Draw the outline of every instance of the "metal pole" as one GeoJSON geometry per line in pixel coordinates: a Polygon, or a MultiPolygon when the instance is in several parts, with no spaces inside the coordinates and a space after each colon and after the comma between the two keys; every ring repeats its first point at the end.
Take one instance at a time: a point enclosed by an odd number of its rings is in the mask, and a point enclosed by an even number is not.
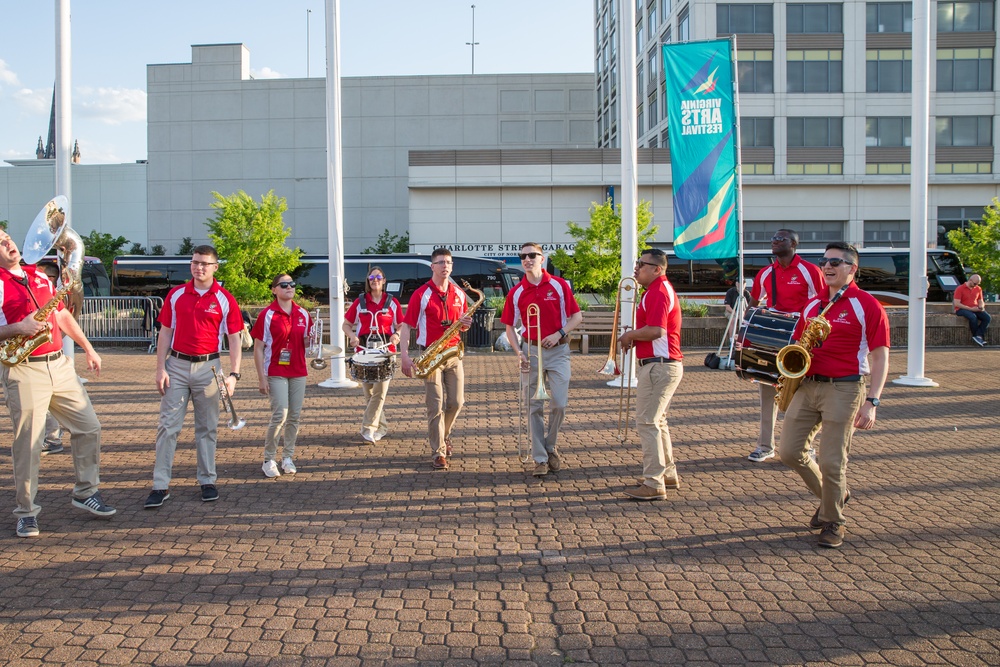
{"type": "Polygon", "coordinates": [[[308,79],[310,76],[310,20],[311,9],[306,8],[306,53],[307,75],[308,79]]]}
{"type": "MultiPolygon", "coordinates": [[[[56,36],[55,143],[55,195],[65,195],[68,202],[66,210],[67,226],[72,227],[72,206],[71,157],[72,147],[71,82],[72,78],[71,53],[70,0],[56,0],[55,6],[56,36]]],[[[75,352],[75,343],[67,336],[63,336],[63,353],[72,358],[75,352]]]]}
{"type": "Polygon", "coordinates": [[[472,11],[472,41],[465,43],[471,46],[472,57],[471,68],[471,72],[474,76],[475,70],[475,46],[479,44],[479,43],[475,41],[475,4],[471,5],[472,11]]]}

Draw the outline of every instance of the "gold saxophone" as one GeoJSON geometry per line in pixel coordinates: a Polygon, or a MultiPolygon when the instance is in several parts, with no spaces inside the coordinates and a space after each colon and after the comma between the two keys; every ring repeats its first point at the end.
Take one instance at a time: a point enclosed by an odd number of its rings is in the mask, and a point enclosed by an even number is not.
{"type": "MultiPolygon", "coordinates": [[[[32,336],[24,335],[16,335],[4,341],[0,347],[0,363],[10,367],[16,366],[29,357],[35,349],[52,341],[52,335],[51,326],[47,326],[32,336]]],[[[72,283],[58,289],[54,296],[40,309],[31,314],[34,320],[45,323],[52,312],[74,287],[72,283]]]]}
{"type": "Polygon", "coordinates": [[[817,316],[808,320],[798,343],[784,346],[776,355],[775,366],[781,376],[776,385],[775,403],[780,411],[786,411],[794,395],[811,365],[812,349],[823,342],[831,332],[831,325],[824,316],[839,299],[850,284],[841,288],[817,316]]]}
{"type": "MultiPolygon", "coordinates": [[[[421,355],[413,361],[413,373],[415,377],[423,379],[437,370],[443,364],[457,355],[460,360],[464,354],[464,344],[461,340],[457,346],[446,347],[447,343],[458,331],[461,326],[461,321],[457,320],[447,328],[442,336],[427,347],[421,355]]],[[[485,300],[484,293],[471,287],[467,281],[463,281],[464,290],[477,295],[477,301],[464,313],[470,317],[485,300]]]]}

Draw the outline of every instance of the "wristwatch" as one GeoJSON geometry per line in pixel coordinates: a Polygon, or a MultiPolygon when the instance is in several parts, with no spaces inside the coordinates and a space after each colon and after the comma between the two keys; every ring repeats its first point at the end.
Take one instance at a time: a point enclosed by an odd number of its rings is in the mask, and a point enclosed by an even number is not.
{"type": "Polygon", "coordinates": [[[560,328],[558,332],[562,335],[560,336],[564,338],[568,335],[566,331],[562,328],[560,328]]]}
{"type": "Polygon", "coordinates": [[[228,375],[235,378],[238,382],[241,378],[241,374],[237,372],[232,372],[228,375]]]}
{"type": "Polygon", "coordinates": [[[878,407],[880,404],[880,399],[876,397],[868,397],[867,396],[866,401],[872,403],[873,407],[878,407]]]}

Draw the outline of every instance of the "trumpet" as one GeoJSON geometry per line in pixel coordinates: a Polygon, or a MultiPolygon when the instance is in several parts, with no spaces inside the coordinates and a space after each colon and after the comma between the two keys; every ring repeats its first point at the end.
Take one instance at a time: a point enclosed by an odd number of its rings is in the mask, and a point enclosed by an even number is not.
{"type": "Polygon", "coordinates": [[[537,304],[531,304],[527,307],[525,321],[525,339],[530,343],[533,339],[537,350],[538,365],[537,376],[537,387],[533,396],[528,397],[530,385],[528,376],[529,372],[521,371],[519,383],[519,433],[522,437],[519,440],[519,455],[523,464],[531,461],[532,441],[531,412],[531,400],[547,401],[551,398],[544,385],[544,371],[540,309],[537,304]],[[525,395],[522,402],[521,394],[525,395]]]}
{"type": "Polygon", "coordinates": [[[313,314],[313,324],[309,332],[309,336],[306,351],[306,358],[312,358],[310,364],[315,370],[322,370],[328,367],[328,363],[324,355],[331,356],[339,354],[343,351],[337,346],[323,344],[324,332],[324,322],[320,315],[320,309],[316,308],[313,314]]]}
{"type": "Polygon", "coordinates": [[[228,427],[232,430],[240,430],[246,425],[246,421],[238,416],[232,401],[232,397],[229,392],[223,374],[217,366],[214,370],[219,388],[221,404],[224,410],[230,414],[230,418],[228,422],[228,427]]]}
{"type": "Polygon", "coordinates": [[[631,403],[632,363],[627,351],[618,351],[618,339],[621,333],[635,328],[635,306],[637,301],[638,283],[634,277],[625,277],[619,283],[617,288],[609,354],[604,366],[597,372],[601,374],[622,377],[622,366],[625,366],[625,375],[622,379],[619,400],[618,423],[617,429],[619,441],[623,443],[628,439],[628,418],[631,403]],[[622,323],[622,303],[631,305],[629,321],[622,323]]]}

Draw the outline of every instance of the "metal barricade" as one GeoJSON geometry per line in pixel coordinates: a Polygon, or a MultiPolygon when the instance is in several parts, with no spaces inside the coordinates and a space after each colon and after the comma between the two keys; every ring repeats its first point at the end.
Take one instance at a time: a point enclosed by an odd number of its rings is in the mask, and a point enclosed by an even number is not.
{"type": "Polygon", "coordinates": [[[156,350],[157,332],[155,322],[163,303],[163,299],[159,297],[85,297],[81,313],[78,321],[85,335],[93,342],[132,342],[147,343],[149,354],[156,350]]]}

